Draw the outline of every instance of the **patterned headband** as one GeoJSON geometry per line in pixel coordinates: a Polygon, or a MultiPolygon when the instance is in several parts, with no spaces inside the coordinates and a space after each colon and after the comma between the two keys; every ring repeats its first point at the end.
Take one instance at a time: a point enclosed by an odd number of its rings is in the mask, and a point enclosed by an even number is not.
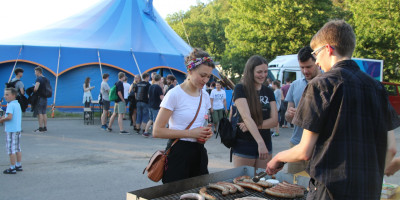
{"type": "Polygon", "coordinates": [[[199,58],[193,59],[186,63],[187,69],[189,71],[193,70],[194,69],[200,65],[206,62],[210,62],[212,63],[213,61],[211,57],[201,57],[203,58],[199,58]]]}

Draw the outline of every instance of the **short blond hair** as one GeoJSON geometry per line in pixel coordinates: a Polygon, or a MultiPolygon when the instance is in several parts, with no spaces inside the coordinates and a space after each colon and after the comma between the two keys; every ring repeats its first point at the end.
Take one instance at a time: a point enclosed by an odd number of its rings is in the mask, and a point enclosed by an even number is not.
{"type": "Polygon", "coordinates": [[[354,51],[356,43],[356,37],[353,30],[351,26],[343,20],[331,20],[324,25],[313,37],[310,43],[311,48],[315,49],[322,45],[328,44],[334,47],[338,54],[342,56],[347,56],[351,57],[354,51]]]}

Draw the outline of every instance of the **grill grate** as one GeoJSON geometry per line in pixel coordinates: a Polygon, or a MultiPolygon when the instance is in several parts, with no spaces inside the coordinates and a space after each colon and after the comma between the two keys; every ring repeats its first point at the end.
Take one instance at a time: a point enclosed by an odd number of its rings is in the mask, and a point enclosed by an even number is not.
{"type": "MultiPolygon", "coordinates": [[[[233,200],[237,198],[248,197],[248,196],[257,197],[263,198],[271,200],[286,200],[286,198],[280,198],[272,196],[269,195],[264,192],[259,192],[250,189],[244,188],[246,190],[243,192],[237,192],[233,194],[229,194],[225,196],[222,195],[220,190],[213,189],[209,188],[207,188],[207,193],[217,198],[218,200],[222,199],[227,200],[233,200]]],[[[199,193],[199,190],[203,187],[200,187],[196,188],[177,193],[162,197],[156,198],[153,199],[155,200],[164,200],[179,199],[181,195],[188,193],[199,193]]],[[[308,192],[306,190],[304,197],[300,198],[290,199],[291,200],[306,200],[306,197],[308,192]]],[[[232,182],[233,179],[224,182],[232,182]]]]}

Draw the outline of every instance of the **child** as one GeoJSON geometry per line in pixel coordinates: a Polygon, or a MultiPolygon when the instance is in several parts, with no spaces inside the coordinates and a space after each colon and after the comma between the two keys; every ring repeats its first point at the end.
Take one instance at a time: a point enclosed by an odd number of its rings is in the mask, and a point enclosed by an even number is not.
{"type": "Polygon", "coordinates": [[[22,118],[20,105],[16,99],[17,91],[13,88],[6,88],[4,98],[8,102],[7,106],[6,113],[3,118],[0,119],[0,123],[5,123],[5,131],[7,135],[6,142],[6,146],[10,159],[10,164],[11,162],[10,168],[3,171],[4,174],[16,174],[17,171],[22,171],[21,160],[22,155],[21,154],[20,142],[21,132],[21,122],[22,118]]]}

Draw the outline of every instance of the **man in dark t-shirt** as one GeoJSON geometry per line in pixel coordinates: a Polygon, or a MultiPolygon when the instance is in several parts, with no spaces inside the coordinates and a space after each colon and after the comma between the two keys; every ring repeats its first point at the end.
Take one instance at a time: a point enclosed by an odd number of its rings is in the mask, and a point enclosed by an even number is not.
{"type": "Polygon", "coordinates": [[[36,133],[43,133],[47,131],[47,112],[46,114],[47,106],[47,97],[43,96],[46,92],[46,81],[49,81],[43,75],[43,71],[41,67],[39,67],[39,66],[35,68],[35,75],[37,78],[35,82],[34,91],[37,96],[37,105],[33,107],[35,107],[33,115],[38,117],[39,128],[33,131],[36,133]]]}
{"type": "Polygon", "coordinates": [[[124,97],[124,91],[123,82],[125,79],[125,73],[121,72],[119,72],[118,75],[119,81],[115,84],[116,86],[117,95],[117,99],[115,102],[114,108],[114,112],[110,119],[109,124],[107,129],[110,133],[112,130],[112,125],[114,121],[116,116],[118,115],[118,123],[120,131],[120,134],[129,134],[129,132],[124,130],[123,123],[124,113],[125,115],[126,109],[126,103],[124,97]]]}
{"type": "Polygon", "coordinates": [[[168,91],[175,87],[176,83],[176,79],[174,75],[170,74],[167,76],[167,82],[168,86],[167,90],[166,90],[164,95],[166,95],[168,91]]]}
{"type": "Polygon", "coordinates": [[[143,136],[147,137],[151,134],[149,134],[149,129],[153,122],[155,122],[155,120],[160,109],[160,104],[164,96],[162,89],[160,85],[161,81],[161,75],[157,74],[154,77],[154,83],[150,86],[149,91],[149,119],[146,126],[145,131],[143,134],[143,136]]]}
{"type": "Polygon", "coordinates": [[[149,109],[148,104],[149,98],[148,93],[150,85],[149,81],[149,77],[150,78],[148,73],[144,73],[143,75],[142,73],[142,81],[136,84],[136,92],[137,110],[136,127],[139,131],[138,130],[138,134],[140,134],[140,128],[144,134],[146,126],[146,125],[149,119],[149,109]]]}
{"type": "Polygon", "coordinates": [[[395,146],[388,146],[388,140],[394,140],[394,134],[393,129],[397,128],[400,124],[398,117],[388,100],[388,96],[382,84],[360,70],[357,64],[351,59],[355,46],[355,35],[350,25],[342,20],[334,20],[325,24],[313,38],[310,45],[315,50],[311,53],[316,59],[316,63],[326,72],[314,78],[306,87],[294,118],[292,122],[304,129],[300,143],[291,149],[279,153],[267,164],[267,173],[273,174],[282,169],[282,162],[292,162],[311,159],[306,169],[310,176],[310,190],[307,199],[380,199],[386,155],[390,160],[394,157],[395,146]]]}

